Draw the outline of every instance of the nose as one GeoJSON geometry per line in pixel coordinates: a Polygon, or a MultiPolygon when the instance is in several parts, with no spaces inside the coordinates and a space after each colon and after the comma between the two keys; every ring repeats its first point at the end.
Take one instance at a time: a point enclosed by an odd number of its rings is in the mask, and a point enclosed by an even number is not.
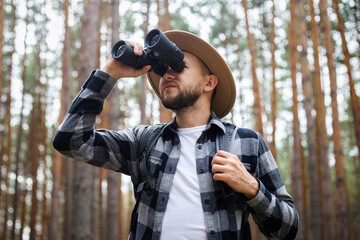
{"type": "Polygon", "coordinates": [[[169,67],[167,71],[163,76],[163,79],[166,80],[173,80],[175,77],[176,72],[171,68],[169,67]]]}

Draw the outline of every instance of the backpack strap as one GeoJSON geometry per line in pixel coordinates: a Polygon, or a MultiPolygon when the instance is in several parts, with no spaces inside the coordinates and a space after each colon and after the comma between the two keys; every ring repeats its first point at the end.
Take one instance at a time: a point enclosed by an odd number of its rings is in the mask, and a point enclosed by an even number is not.
{"type": "Polygon", "coordinates": [[[139,154],[138,165],[140,173],[140,182],[134,186],[135,204],[131,215],[130,232],[135,233],[136,231],[138,209],[140,201],[141,193],[145,188],[148,183],[148,180],[146,163],[152,149],[161,135],[164,128],[167,124],[157,124],[146,127],[141,135],[139,145],[139,154]]]}
{"type": "MultiPolygon", "coordinates": [[[[228,202],[229,206],[228,207],[229,211],[228,214],[230,230],[234,235],[236,235],[237,227],[236,217],[235,210],[235,204],[236,198],[234,190],[231,189],[231,193],[228,198],[228,202]]],[[[237,125],[233,131],[226,129],[226,133],[223,137],[223,143],[222,141],[223,150],[229,152],[229,153],[233,153],[233,143],[235,139],[238,128],[237,125]]],[[[222,184],[222,188],[229,188],[226,183],[222,184]]],[[[225,192],[225,189],[222,190],[225,192]]]]}
{"type": "Polygon", "coordinates": [[[136,197],[138,197],[146,184],[148,183],[147,168],[147,167],[146,163],[151,151],[159,138],[161,136],[163,128],[167,125],[165,124],[156,124],[147,127],[142,134],[139,145],[139,155],[141,155],[140,161],[138,162],[140,173],[140,177],[141,181],[138,185],[136,189],[136,197]]]}

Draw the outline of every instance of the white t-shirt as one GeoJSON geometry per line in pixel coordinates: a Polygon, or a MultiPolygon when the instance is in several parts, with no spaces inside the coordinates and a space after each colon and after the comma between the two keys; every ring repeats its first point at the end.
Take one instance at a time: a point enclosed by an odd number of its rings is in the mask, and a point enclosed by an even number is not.
{"type": "Polygon", "coordinates": [[[207,239],[206,229],[200,196],[199,185],[196,169],[196,165],[195,148],[197,140],[205,129],[206,125],[188,128],[182,128],[178,129],[178,133],[181,145],[181,151],[179,160],[170,192],[169,200],[167,205],[162,226],[161,240],[188,240],[196,239],[198,240],[207,239]]]}

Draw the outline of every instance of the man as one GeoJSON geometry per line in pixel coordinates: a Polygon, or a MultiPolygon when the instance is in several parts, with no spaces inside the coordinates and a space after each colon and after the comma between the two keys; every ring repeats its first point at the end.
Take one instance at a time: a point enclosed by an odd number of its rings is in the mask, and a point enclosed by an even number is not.
{"type": "MultiPolygon", "coordinates": [[[[234,105],[236,93],[233,76],[227,64],[212,46],[197,36],[184,31],[169,31],[164,34],[184,52],[185,69],[181,72],[175,72],[170,68],[162,78],[150,71],[150,65],[138,70],[110,58],[102,69],[93,72],[74,101],[62,124],[57,131],[53,143],[55,148],[62,153],[78,160],[130,175],[135,186],[147,178],[147,185],[141,192],[132,220],[129,239],[251,239],[248,217],[249,211],[263,233],[271,238],[294,239],[297,231],[298,219],[297,212],[293,205],[291,196],[287,193],[276,164],[263,138],[257,133],[251,130],[236,127],[219,119],[227,115],[234,105]],[[140,76],[148,72],[149,82],[164,105],[175,113],[175,119],[161,130],[161,135],[156,141],[146,161],[146,177],[139,167],[139,145],[146,126],[141,126],[120,131],[106,130],[94,130],[95,116],[101,112],[104,101],[119,78],[140,76]],[[226,137],[231,139],[229,148],[226,137]]],[[[129,42],[134,49],[134,54],[142,55],[142,47],[138,44],[129,42]]]]}

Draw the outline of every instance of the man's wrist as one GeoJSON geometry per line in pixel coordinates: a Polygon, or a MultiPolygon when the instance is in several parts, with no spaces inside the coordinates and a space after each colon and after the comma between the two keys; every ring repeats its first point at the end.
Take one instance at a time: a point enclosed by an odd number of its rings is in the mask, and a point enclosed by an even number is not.
{"type": "Polygon", "coordinates": [[[243,194],[250,200],[254,198],[255,198],[259,191],[259,187],[260,188],[258,180],[254,178],[254,181],[249,186],[249,191],[247,193],[243,194]]]}
{"type": "Polygon", "coordinates": [[[121,77],[122,76],[120,76],[115,72],[117,71],[112,70],[112,68],[105,66],[99,70],[101,70],[101,71],[106,73],[113,77],[113,78],[118,79],[121,77]]]}

